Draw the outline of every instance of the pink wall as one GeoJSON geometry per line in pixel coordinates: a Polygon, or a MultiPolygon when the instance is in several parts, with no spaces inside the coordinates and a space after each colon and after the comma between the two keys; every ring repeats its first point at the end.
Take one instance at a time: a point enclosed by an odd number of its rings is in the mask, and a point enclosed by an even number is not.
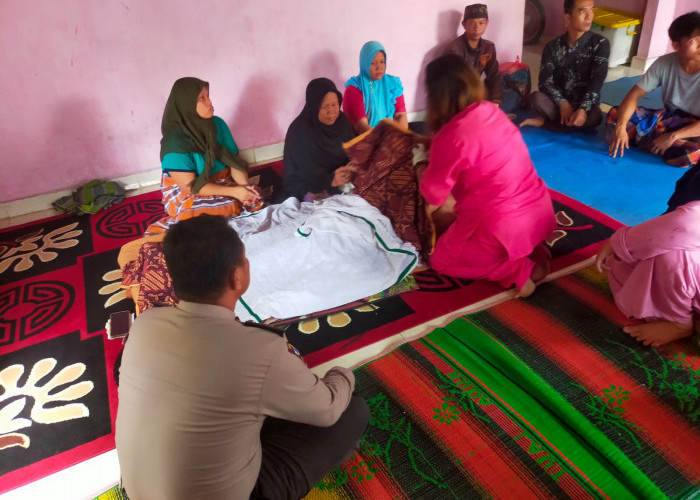
{"type": "MultiPolygon", "coordinates": [[[[5,78],[0,79],[0,155],[4,177],[0,187],[0,203],[77,186],[93,178],[115,178],[158,168],[161,113],[173,81],[181,76],[196,76],[209,81],[216,114],[227,120],[240,147],[249,148],[282,141],[288,125],[303,106],[305,84],[314,77],[327,76],[340,85],[357,71],[359,49],[366,40],[377,39],[388,49],[388,71],[403,78],[408,111],[424,109],[422,69],[440,45],[457,35],[465,0],[400,0],[337,2],[318,0],[291,2],[280,0],[213,0],[196,3],[180,0],[166,2],[123,0],[34,0],[30,2],[3,1],[0,16],[0,52],[5,78]]],[[[500,61],[509,61],[521,54],[524,0],[489,0],[491,22],[486,36],[497,43],[500,61]]]]}
{"type": "Polygon", "coordinates": [[[668,28],[675,17],[676,0],[649,0],[645,11],[644,22],[638,48],[638,57],[645,59],[647,65],[656,58],[673,50],[668,34],[668,28]]]}
{"type": "Polygon", "coordinates": [[[662,55],[673,51],[672,43],[668,36],[668,28],[673,20],[683,14],[696,10],[700,10],[700,0],[648,0],[645,15],[645,22],[640,39],[638,54],[641,58],[652,60],[662,55]]]}
{"type": "MultiPolygon", "coordinates": [[[[562,34],[565,30],[563,15],[563,0],[540,0],[545,10],[546,22],[545,33],[554,36],[562,34]]],[[[647,0],[596,0],[595,5],[608,7],[633,13],[643,15],[645,11],[647,0]]],[[[691,0],[696,2],[700,0],[691,0]]]]}
{"type": "Polygon", "coordinates": [[[700,0],[676,0],[676,5],[674,18],[686,13],[693,11],[700,11],[700,0]]]}
{"type": "MultiPolygon", "coordinates": [[[[700,0],[675,0],[675,9],[673,19],[679,17],[680,15],[694,11],[700,11],[700,0]]],[[[669,39],[667,49],[667,53],[673,50],[670,40],[669,39]]]]}

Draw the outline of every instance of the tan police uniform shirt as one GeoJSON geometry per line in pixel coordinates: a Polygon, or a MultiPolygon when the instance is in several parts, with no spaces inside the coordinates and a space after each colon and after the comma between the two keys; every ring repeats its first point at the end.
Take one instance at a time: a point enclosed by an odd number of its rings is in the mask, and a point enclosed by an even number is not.
{"type": "Polygon", "coordinates": [[[317,426],[331,426],[348,406],[354,387],[354,376],[351,371],[338,367],[331,369],[322,379],[313,374],[293,351],[283,336],[260,328],[246,326],[236,320],[233,312],[225,307],[181,301],[177,307],[154,308],[145,312],[135,321],[126,344],[120,371],[119,405],[116,423],[116,445],[125,489],[132,500],[169,500],[207,498],[235,499],[248,498],[256,482],[261,462],[260,430],[266,415],[317,426]]]}

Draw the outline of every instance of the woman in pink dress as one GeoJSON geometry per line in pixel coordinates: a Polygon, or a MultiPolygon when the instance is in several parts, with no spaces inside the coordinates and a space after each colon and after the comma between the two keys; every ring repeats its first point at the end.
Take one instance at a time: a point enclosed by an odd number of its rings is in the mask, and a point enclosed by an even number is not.
{"type": "Polygon", "coordinates": [[[507,288],[515,286],[518,296],[527,296],[534,291],[536,281],[544,277],[548,270],[549,253],[542,244],[556,226],[551,199],[545,184],[537,175],[519,130],[496,105],[484,100],[485,92],[483,84],[474,70],[457,55],[445,55],[431,62],[426,69],[426,83],[428,95],[428,123],[435,134],[430,149],[429,162],[422,175],[420,189],[428,204],[438,231],[447,227],[438,239],[429,263],[436,271],[456,277],[494,281],[507,288]]]}
{"type": "Polygon", "coordinates": [[[615,302],[620,310],[629,318],[645,320],[643,324],[625,326],[622,330],[646,345],[658,346],[693,335],[693,316],[700,311],[700,201],[692,201],[669,212],[635,226],[622,228],[615,232],[609,241],[600,249],[596,258],[596,265],[600,272],[606,271],[615,302]]]}

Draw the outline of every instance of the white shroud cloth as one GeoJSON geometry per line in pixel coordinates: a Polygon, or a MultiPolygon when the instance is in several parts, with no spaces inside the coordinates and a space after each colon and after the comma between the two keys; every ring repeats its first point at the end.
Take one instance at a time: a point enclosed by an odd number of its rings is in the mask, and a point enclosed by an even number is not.
{"type": "Polygon", "coordinates": [[[289,197],[283,204],[270,206],[256,213],[232,219],[230,224],[238,233],[246,247],[246,255],[250,262],[251,285],[236,306],[235,312],[242,321],[251,320],[262,321],[271,317],[282,319],[308,314],[339,306],[382,291],[402,280],[416,265],[418,256],[413,246],[400,240],[396,235],[389,220],[361,197],[353,195],[338,195],[308,204],[289,197]]]}

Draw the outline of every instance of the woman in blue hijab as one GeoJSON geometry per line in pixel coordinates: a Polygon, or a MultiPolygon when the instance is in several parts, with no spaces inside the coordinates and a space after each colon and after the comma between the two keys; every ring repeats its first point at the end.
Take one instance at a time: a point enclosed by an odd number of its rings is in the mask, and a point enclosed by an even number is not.
{"type": "Polygon", "coordinates": [[[351,78],[347,81],[343,101],[343,109],[348,118],[353,129],[358,133],[362,133],[377,125],[382,119],[391,118],[395,120],[404,128],[408,129],[408,124],[402,84],[398,77],[386,74],[386,52],[383,46],[377,41],[371,41],[364,44],[360,53],[360,74],[351,78]]]}

